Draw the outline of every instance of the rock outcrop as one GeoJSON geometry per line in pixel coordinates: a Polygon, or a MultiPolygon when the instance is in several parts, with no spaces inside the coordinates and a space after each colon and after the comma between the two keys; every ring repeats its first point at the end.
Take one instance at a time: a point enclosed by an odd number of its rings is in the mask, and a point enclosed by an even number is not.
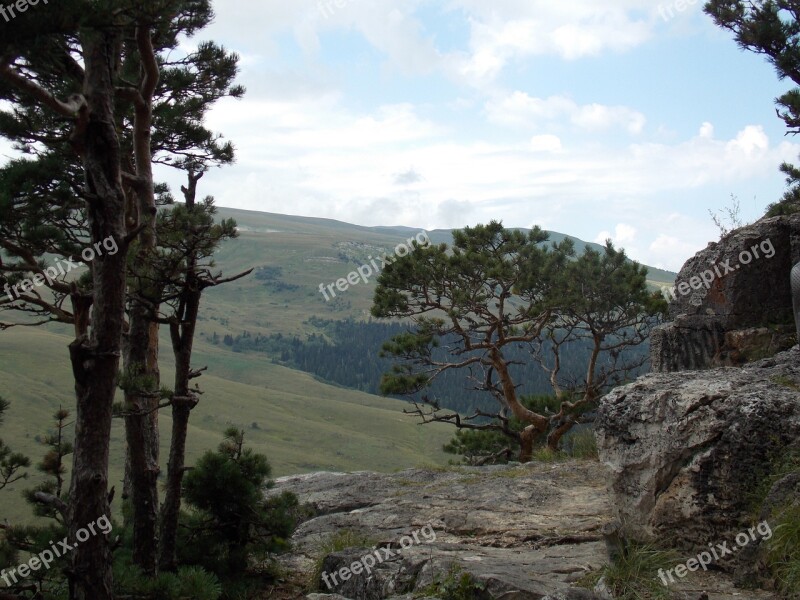
{"type": "Polygon", "coordinates": [[[789,271],[800,258],[800,214],[789,216],[764,219],[730,233],[717,243],[712,243],[686,262],[678,275],[671,295],[670,316],[673,321],[656,329],[651,337],[651,362],[653,372],[669,372],[725,365],[736,365],[789,348],[796,343],[789,271]],[[731,338],[728,333],[749,330],[731,338]],[[742,352],[742,344],[748,352],[742,352]]]}
{"type": "MultiPolygon", "coordinates": [[[[370,555],[380,557],[370,569],[330,586],[320,580],[321,590],[355,600],[369,600],[423,594],[458,572],[468,574],[481,599],[539,600],[549,594],[566,593],[578,579],[607,562],[606,548],[600,530],[610,513],[605,486],[595,462],[552,465],[499,466],[438,471],[410,470],[394,474],[358,473],[349,474],[319,473],[278,479],[274,494],[287,489],[312,506],[319,516],[301,525],[293,538],[295,553],[286,566],[291,570],[308,570],[323,541],[338,532],[351,531],[372,541],[369,547],[353,547],[328,555],[324,562],[324,572],[334,574],[370,555]],[[416,532],[421,543],[408,544],[406,540],[416,532]],[[436,539],[426,534],[433,530],[436,539]]],[[[580,598],[593,598],[594,594],[582,589],[580,598]]]]}
{"type": "MultiPolygon", "coordinates": [[[[270,494],[292,491],[317,515],[301,525],[292,538],[293,552],[282,559],[286,573],[309,573],[328,539],[349,532],[347,546],[336,552],[328,551],[321,566],[332,587],[318,580],[319,592],[304,596],[311,600],[434,600],[467,596],[480,600],[606,600],[610,597],[575,584],[608,562],[608,526],[613,514],[603,470],[596,461],[570,461],[553,463],[426,470],[414,469],[392,474],[367,473],[318,473],[280,478],[270,494]],[[453,588],[463,579],[472,596],[457,595],[468,590],[453,588]],[[370,565],[369,572],[352,566],[357,563],[370,565]],[[377,557],[373,566],[365,557],[377,557]]],[[[674,600],[698,600],[706,590],[712,600],[736,600],[742,597],[728,577],[710,572],[695,580],[683,580],[672,589],[674,600]]],[[[771,600],[775,597],[766,591],[748,591],[748,600],[771,600]]]]}
{"type": "Polygon", "coordinates": [[[602,399],[596,424],[600,457],[611,475],[610,488],[615,516],[625,525],[626,533],[634,538],[668,540],[687,548],[704,548],[709,544],[733,539],[745,526],[754,509],[752,505],[755,490],[762,484],[777,461],[792,446],[800,448],[800,349],[796,348],[740,368],[720,368],[676,374],[649,374],[628,385],[615,389],[602,399]]]}

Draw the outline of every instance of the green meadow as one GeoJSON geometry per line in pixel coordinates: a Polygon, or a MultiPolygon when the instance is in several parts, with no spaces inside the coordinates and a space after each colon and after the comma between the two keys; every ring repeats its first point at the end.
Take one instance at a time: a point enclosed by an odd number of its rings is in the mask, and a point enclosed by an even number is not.
{"type": "MultiPolygon", "coordinates": [[[[421,231],[402,227],[362,227],[330,220],[287,216],[220,208],[220,218],[236,218],[241,237],[223,245],[214,258],[215,268],[229,275],[252,268],[257,270],[246,278],[208,291],[201,312],[193,367],[209,366],[198,382],[205,395],[191,417],[187,465],[220,442],[223,429],[232,425],[245,430],[247,443],[270,458],[276,476],[322,470],[350,471],[361,470],[389,471],[416,466],[445,464],[448,458],[441,449],[453,430],[443,425],[419,425],[402,411],[406,403],[327,384],[305,373],[277,365],[263,355],[232,352],[225,344],[211,341],[243,333],[303,335],[318,331],[309,322],[310,317],[368,319],[375,277],[366,284],[355,285],[327,303],[318,287],[333,282],[421,231]],[[258,277],[259,270],[270,277],[258,277]]],[[[64,324],[38,328],[14,327],[0,333],[0,394],[13,404],[0,431],[0,437],[15,450],[27,454],[36,463],[45,450],[36,440],[52,427],[51,414],[60,406],[73,410],[74,396],[67,350],[71,329],[64,324]]],[[[119,511],[124,457],[123,422],[119,419],[114,421],[111,463],[111,484],[118,490],[114,509],[119,511]]],[[[37,475],[32,467],[30,479],[17,483],[3,495],[3,501],[12,503],[3,513],[11,520],[28,520],[31,513],[17,492],[36,483],[37,475]]],[[[172,359],[170,341],[162,333],[161,364],[162,385],[172,386],[172,359]]],[[[162,458],[167,459],[171,422],[168,408],[160,412],[162,458]]],[[[675,274],[651,270],[652,285],[668,285],[675,274]]],[[[433,243],[449,241],[448,231],[428,232],[433,243]]],[[[554,241],[564,236],[553,233],[554,241]]]]}

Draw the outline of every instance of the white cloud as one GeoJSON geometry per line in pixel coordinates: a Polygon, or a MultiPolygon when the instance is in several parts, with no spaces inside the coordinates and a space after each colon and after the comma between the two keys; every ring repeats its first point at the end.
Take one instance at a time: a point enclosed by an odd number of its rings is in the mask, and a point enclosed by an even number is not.
{"type": "Polygon", "coordinates": [[[568,122],[581,130],[592,132],[606,131],[614,127],[620,127],[633,136],[642,133],[646,120],[645,116],[639,112],[624,106],[608,106],[596,103],[580,105],[567,96],[552,96],[545,98],[533,97],[522,91],[516,91],[510,94],[489,100],[485,106],[487,117],[490,122],[515,128],[522,127],[533,129],[539,129],[544,126],[568,122]]]}
{"type": "Polygon", "coordinates": [[[511,60],[540,55],[554,55],[569,60],[598,55],[607,51],[625,51],[644,43],[652,34],[654,19],[634,16],[635,12],[652,11],[652,3],[645,0],[615,0],[604,2],[593,0],[573,0],[568,3],[545,0],[451,0],[451,5],[469,15],[471,27],[470,52],[452,62],[454,69],[469,81],[478,84],[495,78],[511,60]]]}
{"type": "Polygon", "coordinates": [[[769,144],[769,140],[762,126],[749,125],[743,130],[738,133],[736,138],[727,143],[726,150],[729,154],[736,154],[741,153],[750,159],[756,155],[763,154],[768,150],[769,144]]]}
{"type": "MultiPolygon", "coordinates": [[[[776,164],[797,157],[800,146],[782,140],[773,145],[759,126],[746,126],[729,139],[715,139],[712,127],[704,125],[697,136],[672,143],[638,143],[624,146],[617,140],[589,142],[577,136],[566,145],[558,134],[533,132],[531,137],[506,136],[483,142],[476,134],[460,138],[410,104],[392,104],[367,111],[354,111],[336,92],[315,96],[312,90],[292,97],[221,103],[211,114],[211,126],[236,142],[239,162],[204,179],[203,184],[222,206],[340,219],[366,225],[404,224],[416,227],[458,227],[499,218],[516,227],[546,222],[549,228],[588,239],[611,238],[637,261],[677,270],[687,257],[714,236],[713,226],[702,217],[685,218],[703,190],[735,187],[754,178],[775,177],[776,164]],[[670,222],[674,212],[685,220],[670,222]]],[[[534,99],[521,93],[503,98],[515,110],[490,112],[493,118],[513,123],[524,117],[549,121],[559,118],[569,124],[581,108],[561,97],[534,99]]],[[[636,123],[617,118],[617,125],[636,123]]]]}
{"type": "Polygon", "coordinates": [[[559,137],[551,134],[535,135],[531,140],[531,149],[535,152],[544,152],[555,153],[562,150],[562,143],[559,137]]]}
{"type": "Polygon", "coordinates": [[[764,129],[755,123],[717,140],[713,124],[704,122],[693,137],[675,132],[683,124],[666,121],[650,106],[647,117],[634,107],[575,100],[567,94],[588,91],[583,84],[539,98],[518,89],[511,78],[512,67],[536,77],[534,58],[569,61],[629,51],[646,43],[665,27],[654,0],[571,0],[450,0],[435,4],[420,0],[320,0],[263,0],[244,0],[218,8],[217,22],[206,34],[243,54],[243,79],[250,92],[243,103],[223,103],[212,113],[211,126],[236,142],[239,162],[203,181],[221,205],[340,219],[361,224],[405,224],[416,227],[457,227],[498,218],[510,225],[547,224],[549,228],[592,240],[600,229],[639,261],[674,269],[715,234],[710,224],[703,222],[696,205],[725,189],[773,177],[780,161],[795,159],[800,147],[788,141],[771,142],[764,129]],[[419,74],[448,76],[430,99],[418,93],[432,79],[409,79],[409,95],[380,90],[363,94],[351,85],[378,86],[373,74],[389,79],[419,74]],[[341,49],[325,45],[333,34],[361,38],[354,43],[375,50],[352,55],[347,65],[368,75],[340,72],[341,49]],[[286,60],[285,35],[293,36],[302,51],[286,60]],[[438,29],[438,19],[451,20],[453,30],[438,29]],[[481,116],[494,126],[488,135],[481,116]],[[446,13],[427,19],[439,7],[446,13]],[[438,95],[449,84],[450,97],[438,95]],[[447,122],[436,116],[448,110],[447,122]]]}
{"type": "Polygon", "coordinates": [[[675,236],[663,233],[658,235],[656,239],[649,245],[649,255],[652,266],[669,269],[678,272],[685,261],[702,248],[686,240],[675,236]]]}
{"type": "Polygon", "coordinates": [[[635,242],[637,232],[636,228],[630,225],[623,223],[618,223],[613,234],[607,231],[603,231],[598,234],[594,241],[600,244],[605,244],[606,240],[611,240],[615,245],[622,246],[635,242]]]}

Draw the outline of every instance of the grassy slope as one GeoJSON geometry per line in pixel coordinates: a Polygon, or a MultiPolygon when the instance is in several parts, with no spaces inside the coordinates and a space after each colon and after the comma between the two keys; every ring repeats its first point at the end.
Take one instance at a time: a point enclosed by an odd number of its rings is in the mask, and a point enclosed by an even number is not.
{"type": "MultiPolygon", "coordinates": [[[[302,322],[312,315],[335,319],[347,318],[368,319],[375,277],[366,284],[359,283],[338,296],[334,301],[326,302],[318,288],[320,283],[329,284],[347,275],[360,265],[367,264],[370,256],[376,256],[415,235],[419,230],[406,227],[363,227],[332,220],[289,216],[222,208],[219,217],[236,219],[242,233],[238,239],[223,246],[215,259],[229,273],[251,267],[280,266],[283,270],[282,281],[299,286],[297,290],[275,292],[253,277],[210,291],[201,332],[238,335],[245,330],[255,333],[298,333],[313,331],[302,322]],[[341,251],[347,252],[351,262],[342,262],[338,256],[341,251]]],[[[673,282],[675,274],[650,268],[649,280],[654,286],[673,282]]],[[[437,230],[428,232],[434,243],[450,242],[450,231],[437,230]]],[[[599,250],[600,246],[574,239],[579,252],[587,244],[599,250]]],[[[551,231],[552,241],[560,241],[565,235],[551,231]]]]}
{"type": "MultiPolygon", "coordinates": [[[[386,471],[423,464],[440,464],[446,461],[440,447],[453,433],[444,427],[420,427],[401,413],[404,403],[323,384],[302,373],[271,364],[257,357],[251,357],[212,347],[198,352],[197,365],[209,364],[212,370],[199,380],[205,393],[192,418],[187,459],[191,463],[204,451],[217,445],[226,426],[232,424],[246,429],[248,443],[270,458],[276,475],[309,471],[371,469],[386,471]]],[[[38,461],[44,450],[34,439],[50,425],[50,416],[59,405],[74,406],[66,349],[69,337],[41,329],[10,329],[0,335],[0,393],[13,403],[5,423],[0,429],[0,436],[14,448],[38,461]]],[[[33,484],[36,478],[0,492],[3,517],[13,521],[28,515],[16,492],[33,484]]],[[[120,492],[123,461],[123,429],[121,420],[114,420],[110,479],[120,492]]],[[[166,458],[171,423],[168,411],[161,411],[162,457],[166,458]]],[[[172,362],[165,359],[161,367],[165,382],[170,380],[172,362]]]]}
{"type": "MultiPolygon", "coordinates": [[[[402,414],[403,403],[327,385],[306,374],[274,365],[259,355],[234,354],[225,346],[209,343],[210,334],[270,333],[300,334],[315,331],[306,321],[311,317],[368,319],[374,281],[354,286],[334,301],[327,303],[317,289],[320,283],[331,283],[398,244],[419,232],[407,227],[363,227],[325,219],[305,218],[220,208],[220,217],[236,219],[241,230],[239,239],[224,244],[214,259],[227,275],[252,267],[281,266],[283,282],[300,287],[278,291],[252,276],[208,291],[201,314],[194,366],[208,365],[211,369],[198,381],[206,393],[193,415],[188,450],[189,461],[218,444],[221,432],[229,423],[246,428],[249,442],[269,456],[277,475],[325,469],[346,470],[368,469],[385,470],[446,461],[440,447],[453,433],[448,427],[419,426],[402,414]],[[340,253],[348,255],[348,262],[341,261],[340,253]]],[[[0,438],[37,460],[44,454],[33,438],[50,426],[50,415],[61,404],[70,409],[74,404],[66,349],[70,328],[58,326],[46,329],[13,329],[0,333],[0,394],[12,401],[12,409],[0,431],[0,438]]],[[[111,481],[121,488],[122,458],[122,422],[115,421],[111,481]]],[[[3,515],[11,519],[27,514],[14,492],[2,493],[3,515]]],[[[162,339],[162,383],[171,385],[171,355],[168,340],[162,339]]],[[[170,422],[168,411],[162,411],[162,440],[168,444],[170,422]]],[[[450,242],[450,231],[430,231],[433,242],[450,242]]],[[[653,281],[668,281],[672,273],[654,272],[653,281]]],[[[552,240],[562,239],[562,234],[552,233],[552,240]]]]}

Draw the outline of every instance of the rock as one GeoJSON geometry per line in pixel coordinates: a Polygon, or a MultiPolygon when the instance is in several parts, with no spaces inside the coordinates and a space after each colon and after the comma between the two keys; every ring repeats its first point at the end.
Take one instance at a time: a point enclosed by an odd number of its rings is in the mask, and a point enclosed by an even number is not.
{"type": "Polygon", "coordinates": [[[800,502],[800,472],[794,472],[786,475],[781,478],[772,485],[762,505],[759,517],[761,520],[769,518],[774,510],[786,505],[791,502],[800,502]]]}
{"type": "Polygon", "coordinates": [[[741,368],[720,368],[676,374],[649,374],[631,384],[615,389],[602,399],[596,422],[599,456],[611,475],[610,488],[615,517],[624,525],[626,534],[636,539],[669,541],[688,549],[706,549],[708,544],[731,540],[746,527],[752,492],[769,472],[775,459],[790,446],[800,444],[800,348],[796,348],[741,368]]]}
{"type": "MultiPolygon", "coordinates": [[[[576,587],[577,582],[607,563],[606,544],[613,546],[620,524],[614,521],[604,471],[596,461],[572,461],[484,467],[454,467],[432,470],[415,469],[391,474],[367,473],[318,473],[280,478],[268,495],[292,490],[302,502],[315,506],[317,516],[299,526],[292,539],[293,552],[279,558],[286,571],[299,579],[310,570],[320,556],[321,543],[334,534],[349,530],[367,538],[365,547],[348,547],[323,558],[325,572],[337,572],[377,552],[384,559],[366,571],[321,588],[327,594],[309,595],[310,600],[440,600],[471,596],[479,600],[611,599],[601,584],[593,592],[576,587]],[[405,537],[417,531],[420,542],[410,545],[405,537]],[[436,538],[419,532],[430,523],[436,538]]],[[[708,590],[713,600],[778,600],[774,594],[758,590],[736,591],[729,575],[710,571],[679,581],[671,589],[673,600],[697,600],[701,591],[708,590]]]]}
{"type": "Polygon", "coordinates": [[[323,582],[320,589],[355,600],[368,600],[428,594],[457,583],[465,574],[478,599],[535,600],[557,593],[568,593],[574,581],[590,571],[598,569],[608,560],[600,530],[610,513],[605,483],[595,461],[563,464],[534,463],[514,466],[462,467],[440,471],[408,470],[393,474],[362,473],[346,474],[324,473],[280,478],[269,494],[291,491],[316,509],[318,516],[302,524],[293,536],[294,556],[286,558],[294,568],[310,567],[323,540],[346,529],[370,538],[370,547],[352,547],[328,555],[322,565],[329,577],[347,567],[346,580],[339,576],[329,590],[323,582]],[[353,565],[376,553],[381,557],[367,572],[351,575],[353,565]],[[436,537],[420,533],[429,524],[436,537]],[[420,543],[408,543],[415,531],[420,543]]]}
{"type": "Polygon", "coordinates": [[[599,600],[602,598],[593,592],[582,588],[571,588],[568,590],[551,595],[546,596],[541,600],[599,600]]]}
{"type": "Polygon", "coordinates": [[[738,366],[764,358],[773,356],[778,353],[789,349],[797,343],[797,338],[793,327],[785,326],[771,328],[751,328],[726,332],[723,348],[719,358],[719,366],[738,366]]]}
{"type": "Polygon", "coordinates": [[[673,322],[656,327],[651,333],[650,344],[651,367],[653,372],[664,373],[686,370],[694,370],[706,368],[712,365],[715,358],[720,355],[724,343],[725,331],[720,322],[714,317],[699,315],[679,315],[673,322]]]}
{"type": "Polygon", "coordinates": [[[764,219],[730,233],[717,243],[711,243],[684,264],[671,291],[669,311],[672,322],[656,328],[651,337],[651,363],[653,372],[670,372],[740,364],[785,350],[797,343],[794,322],[790,277],[792,265],[800,260],[800,214],[764,219]]]}
{"type": "Polygon", "coordinates": [[[726,331],[777,323],[793,323],[790,272],[794,263],[800,260],[800,248],[793,246],[793,237],[800,233],[800,214],[765,219],[733,231],[718,242],[710,244],[685,263],[676,279],[675,299],[670,303],[670,315],[673,319],[682,314],[714,316],[726,331]]]}
{"type": "Polygon", "coordinates": [[[615,600],[613,595],[606,584],[605,577],[601,577],[597,583],[594,588],[594,592],[597,597],[601,600],[615,600]]]}

